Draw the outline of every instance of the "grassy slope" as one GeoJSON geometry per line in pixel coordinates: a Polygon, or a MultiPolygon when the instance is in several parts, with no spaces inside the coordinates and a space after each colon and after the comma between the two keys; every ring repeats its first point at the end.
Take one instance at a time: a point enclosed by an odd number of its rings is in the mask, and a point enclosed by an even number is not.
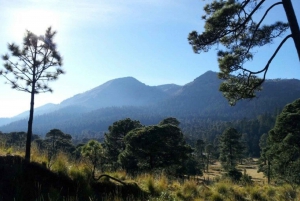
{"type": "MultiPolygon", "coordinates": [[[[51,171],[44,167],[41,162],[45,161],[45,156],[33,149],[33,154],[32,159],[37,162],[29,164],[24,163],[21,157],[3,156],[9,151],[12,155],[16,153],[12,150],[6,150],[2,149],[0,159],[0,200],[84,200],[145,200],[156,201],[193,200],[197,201],[206,200],[277,200],[299,200],[299,189],[294,189],[288,185],[267,185],[263,183],[264,179],[262,174],[256,174],[257,164],[253,161],[238,167],[242,169],[245,168],[248,174],[254,178],[254,184],[235,184],[228,180],[224,179],[220,179],[216,182],[207,183],[197,179],[179,179],[169,178],[163,174],[155,174],[145,173],[133,177],[128,175],[123,171],[113,172],[106,173],[127,183],[126,186],[103,177],[102,181],[94,182],[89,179],[89,174],[88,165],[82,161],[71,161],[66,155],[61,155],[53,163],[51,167],[51,171]]],[[[221,175],[221,170],[220,165],[217,161],[204,176],[212,178],[221,175]]]]}

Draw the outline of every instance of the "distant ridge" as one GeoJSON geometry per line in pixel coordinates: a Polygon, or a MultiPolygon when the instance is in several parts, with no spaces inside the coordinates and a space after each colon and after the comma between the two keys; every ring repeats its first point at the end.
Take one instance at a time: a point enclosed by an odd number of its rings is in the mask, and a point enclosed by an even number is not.
{"type": "Polygon", "coordinates": [[[160,101],[168,96],[167,94],[155,87],[148,86],[143,83],[132,77],[125,77],[111,80],[101,85],[86,92],[76,95],[71,98],[64,100],[60,105],[61,107],[73,105],[80,105],[86,107],[90,109],[95,109],[116,106],[144,106],[157,101],[160,101]]]}
{"type": "MultiPolygon", "coordinates": [[[[263,86],[263,90],[257,94],[257,97],[251,100],[246,100],[240,101],[232,108],[219,90],[219,86],[222,81],[218,79],[216,72],[209,71],[182,86],[172,84],[168,84],[156,86],[148,86],[132,77],[128,77],[111,80],[99,86],[88,91],[74,96],[65,100],[59,105],[49,104],[36,109],[36,111],[41,111],[40,115],[35,117],[34,124],[34,132],[43,135],[53,128],[63,129],[64,131],[73,135],[80,135],[86,131],[101,132],[105,132],[109,126],[115,121],[128,117],[139,120],[145,124],[153,124],[157,123],[165,117],[171,116],[175,117],[184,122],[190,122],[199,119],[222,120],[229,121],[246,118],[254,118],[261,114],[278,112],[288,103],[300,98],[300,81],[296,79],[278,79],[266,80],[263,86]]],[[[19,131],[26,131],[27,119],[11,122],[10,124],[0,127],[0,131],[4,132],[19,131]]],[[[7,118],[1,122],[10,122],[7,118]]]]}

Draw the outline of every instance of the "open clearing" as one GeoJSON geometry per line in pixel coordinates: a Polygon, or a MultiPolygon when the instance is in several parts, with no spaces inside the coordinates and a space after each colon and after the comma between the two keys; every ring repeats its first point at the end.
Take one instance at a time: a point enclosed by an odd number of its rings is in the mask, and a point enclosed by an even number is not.
{"type": "MultiPolygon", "coordinates": [[[[244,161],[242,165],[238,165],[237,168],[243,172],[241,173],[246,173],[250,176],[251,176],[253,181],[259,183],[264,183],[266,182],[266,178],[264,176],[262,172],[258,173],[258,159],[252,159],[250,160],[244,161]]],[[[219,161],[214,161],[209,167],[209,171],[203,173],[203,179],[206,180],[213,180],[217,177],[221,176],[224,173],[222,169],[221,165],[219,161]]]]}

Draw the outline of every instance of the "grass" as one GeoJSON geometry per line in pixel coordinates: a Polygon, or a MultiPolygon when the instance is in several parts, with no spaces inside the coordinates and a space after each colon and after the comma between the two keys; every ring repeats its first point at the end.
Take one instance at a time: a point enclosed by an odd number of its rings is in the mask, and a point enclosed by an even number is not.
{"type": "MultiPolygon", "coordinates": [[[[46,167],[46,155],[37,151],[33,146],[32,153],[32,161],[37,162],[31,167],[26,169],[18,160],[14,161],[13,166],[7,166],[6,158],[14,159],[12,156],[6,157],[7,153],[24,157],[22,152],[12,149],[6,149],[0,146],[0,159],[3,160],[0,166],[0,188],[7,189],[14,192],[15,199],[22,200],[22,193],[30,191],[31,195],[36,196],[36,200],[110,200],[122,201],[126,200],[173,201],[211,201],[232,200],[243,201],[250,200],[261,201],[286,200],[291,201],[300,200],[299,189],[286,184],[279,186],[266,184],[265,179],[261,173],[257,173],[257,165],[255,159],[238,166],[239,169],[253,178],[254,183],[234,183],[221,177],[222,173],[221,165],[217,161],[210,166],[209,172],[205,172],[203,177],[199,177],[183,180],[168,176],[162,173],[144,173],[133,176],[127,175],[125,171],[105,172],[105,173],[126,183],[126,185],[116,182],[106,178],[96,182],[91,179],[90,174],[90,170],[82,160],[77,161],[71,160],[65,154],[59,154],[53,162],[51,169],[51,173],[46,167]],[[63,190],[61,183],[64,187],[74,185],[71,191],[63,190]],[[14,180],[10,181],[10,174],[14,176],[14,180]],[[37,179],[31,181],[27,179],[31,177],[37,179]],[[29,190],[27,185],[31,185],[29,190]],[[14,187],[17,183],[18,188],[14,187]],[[13,182],[10,186],[9,182],[13,182]],[[23,189],[21,185],[25,185],[23,189]],[[210,182],[207,182],[208,178],[210,182]]],[[[0,189],[0,200],[2,200],[3,193],[0,189]]]]}
{"type": "MultiPolygon", "coordinates": [[[[239,164],[237,167],[238,169],[244,173],[244,171],[247,175],[251,176],[253,181],[257,183],[261,183],[263,184],[267,182],[267,181],[263,173],[261,172],[258,173],[258,167],[257,160],[259,159],[253,159],[246,161],[241,165],[239,164]]],[[[214,181],[219,179],[224,173],[222,169],[221,165],[219,161],[215,161],[209,166],[209,170],[208,172],[204,172],[203,175],[202,179],[206,181],[214,181]]]]}

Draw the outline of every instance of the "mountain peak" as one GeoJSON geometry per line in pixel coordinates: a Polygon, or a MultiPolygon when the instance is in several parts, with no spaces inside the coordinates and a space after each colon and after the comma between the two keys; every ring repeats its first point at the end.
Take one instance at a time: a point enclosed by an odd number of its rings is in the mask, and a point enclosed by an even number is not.
{"type": "Polygon", "coordinates": [[[220,81],[218,78],[218,76],[217,72],[209,71],[208,71],[206,72],[193,80],[193,81],[187,84],[186,85],[186,86],[195,85],[195,84],[198,85],[213,83],[218,83],[219,85],[220,81]]]}
{"type": "MultiPolygon", "coordinates": [[[[103,86],[108,87],[106,86],[113,84],[114,86],[114,84],[118,85],[122,84],[120,85],[126,85],[123,87],[127,87],[125,86],[130,85],[141,84],[145,85],[135,78],[130,76],[126,77],[120,78],[118,78],[111,80],[107,82],[102,85],[98,86],[101,87],[103,86]]],[[[95,88],[93,89],[95,89],[99,88],[97,87],[95,88]]]]}
{"type": "Polygon", "coordinates": [[[217,78],[218,73],[210,70],[206,72],[195,79],[196,80],[200,78],[217,78]]]}
{"type": "Polygon", "coordinates": [[[164,99],[169,95],[158,88],[149,86],[143,83],[132,77],[122,77],[124,78],[119,78],[108,81],[101,85],[97,87],[83,93],[76,95],[71,98],[64,100],[61,104],[62,106],[73,105],[82,105],[88,108],[93,109],[116,106],[131,106],[135,105],[140,106],[148,105],[164,99]]]}

